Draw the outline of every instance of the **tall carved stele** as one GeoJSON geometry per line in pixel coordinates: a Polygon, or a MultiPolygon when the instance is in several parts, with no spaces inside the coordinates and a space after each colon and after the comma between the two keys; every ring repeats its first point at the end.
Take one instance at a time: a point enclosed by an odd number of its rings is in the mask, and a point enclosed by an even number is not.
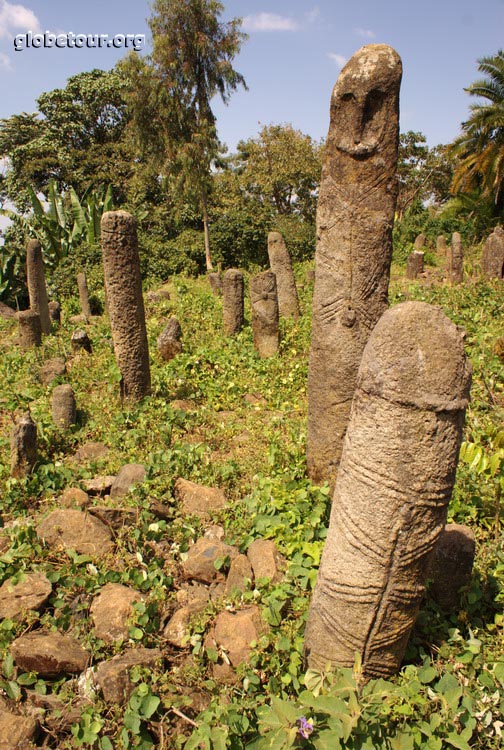
{"type": "Polygon", "coordinates": [[[363,353],[334,493],[329,529],[310,609],[305,636],[306,653],[309,667],[322,670],[328,666],[352,667],[357,652],[361,655],[363,672],[366,677],[387,677],[398,670],[422,599],[432,550],[445,525],[447,507],[453,488],[472,371],[464,352],[464,334],[438,308],[422,302],[405,302],[386,311],[374,329],[363,353]]]}
{"type": "Polygon", "coordinates": [[[397,193],[396,171],[399,135],[399,91],[402,72],[401,60],[393,49],[385,45],[367,45],[356,52],[343,69],[333,90],[330,109],[330,120],[317,211],[317,240],[312,335],[308,381],[308,437],[307,452],[308,474],[315,482],[334,481],[339,462],[359,365],[364,347],[374,326],[387,307],[389,276],[392,251],[392,232],[397,193]]]}
{"type": "Polygon", "coordinates": [[[121,394],[125,399],[140,400],[151,392],[151,383],[148,346],[136,230],[136,219],[125,211],[111,211],[103,214],[101,221],[101,239],[104,268],[105,288],[111,325],[115,356],[122,376],[121,394]]]}

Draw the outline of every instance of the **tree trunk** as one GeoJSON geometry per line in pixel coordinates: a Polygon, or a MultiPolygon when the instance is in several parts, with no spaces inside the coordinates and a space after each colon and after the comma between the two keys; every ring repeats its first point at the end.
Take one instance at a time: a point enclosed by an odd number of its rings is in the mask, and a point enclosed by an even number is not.
{"type": "Polygon", "coordinates": [[[213,271],[213,266],[211,258],[210,248],[209,229],[209,220],[207,204],[207,197],[205,189],[203,187],[201,194],[201,198],[203,217],[204,234],[205,252],[206,266],[207,272],[213,271]]]}

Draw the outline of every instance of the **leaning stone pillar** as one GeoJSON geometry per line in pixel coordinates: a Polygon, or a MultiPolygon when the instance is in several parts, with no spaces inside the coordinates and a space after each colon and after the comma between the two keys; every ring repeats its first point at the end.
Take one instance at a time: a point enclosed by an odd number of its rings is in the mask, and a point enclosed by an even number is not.
{"type": "Polygon", "coordinates": [[[51,330],[51,325],[48,304],[48,300],[46,287],[44,265],[40,242],[34,239],[28,242],[26,259],[27,277],[27,282],[30,304],[30,308],[40,315],[42,334],[49,334],[51,330]]]}
{"type": "Polygon", "coordinates": [[[23,350],[27,350],[34,346],[40,346],[42,339],[42,332],[41,327],[40,314],[33,310],[29,309],[24,311],[20,311],[16,313],[16,317],[18,324],[19,345],[23,350]]]}
{"type": "Polygon", "coordinates": [[[268,252],[270,267],[276,277],[279,313],[283,317],[292,317],[297,320],[300,314],[298,297],[291,259],[284,240],[282,236],[279,232],[268,232],[268,252]]]}
{"type": "Polygon", "coordinates": [[[135,218],[125,211],[111,211],[103,214],[101,221],[101,240],[104,265],[105,287],[116,359],[122,376],[121,395],[126,399],[138,400],[149,394],[151,389],[149,356],[137,239],[135,218]]]}
{"type": "Polygon", "coordinates": [[[471,366],[464,353],[463,334],[438,308],[422,302],[405,302],[387,311],[378,322],[364,350],[334,493],[330,524],[307,623],[305,642],[308,664],[315,669],[324,669],[327,664],[353,667],[356,652],[361,655],[364,676],[386,678],[398,670],[422,599],[432,550],[445,525],[447,508],[453,488],[471,379],[471,366]]]}
{"type": "Polygon", "coordinates": [[[392,231],[397,193],[396,169],[399,137],[399,92],[402,70],[400,58],[393,49],[385,45],[369,45],[360,49],[343,68],[332,94],[330,126],[327,139],[317,211],[317,240],[312,333],[308,381],[308,429],[307,452],[308,474],[316,482],[333,481],[338,466],[359,364],[365,344],[374,326],[387,307],[389,277],[392,252],[392,231]]]}
{"type": "Polygon", "coordinates": [[[438,235],[436,242],[436,251],[438,255],[442,257],[446,257],[448,249],[447,246],[446,239],[444,235],[438,235]]]}
{"type": "Polygon", "coordinates": [[[487,239],[483,247],[481,267],[484,275],[489,278],[504,279],[504,230],[502,226],[497,226],[487,239]]]}
{"type": "Polygon", "coordinates": [[[250,294],[252,314],[252,322],[254,345],[261,358],[273,357],[278,351],[279,343],[279,309],[276,280],[275,274],[271,271],[264,271],[250,279],[250,294]]]}
{"type": "Polygon", "coordinates": [[[25,476],[33,471],[37,458],[37,433],[36,426],[31,417],[30,413],[26,412],[16,421],[11,434],[11,475],[16,478],[25,476]]]}
{"type": "Polygon", "coordinates": [[[415,238],[414,245],[414,251],[421,251],[422,251],[422,253],[426,243],[426,238],[424,234],[420,234],[415,238]]]}
{"type": "Polygon", "coordinates": [[[462,242],[460,233],[454,232],[452,236],[450,255],[449,281],[453,284],[463,283],[463,263],[464,259],[462,242]]]}
{"type": "Polygon", "coordinates": [[[244,280],[242,272],[237,269],[228,269],[224,274],[222,282],[223,306],[223,321],[224,331],[226,335],[231,336],[239,332],[243,326],[244,320],[244,280]]]}
{"type": "Polygon", "coordinates": [[[91,317],[91,311],[89,299],[89,293],[85,273],[81,272],[77,274],[77,281],[78,287],[79,297],[82,313],[88,321],[91,317]]]}

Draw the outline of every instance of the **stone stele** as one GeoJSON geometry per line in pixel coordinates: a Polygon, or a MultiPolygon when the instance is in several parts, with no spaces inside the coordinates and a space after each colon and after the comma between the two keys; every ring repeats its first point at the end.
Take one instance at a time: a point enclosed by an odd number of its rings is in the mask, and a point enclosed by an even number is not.
{"type": "Polygon", "coordinates": [[[264,271],[250,279],[250,292],[252,315],[252,322],[254,345],[261,358],[273,357],[278,351],[279,343],[279,312],[276,281],[275,274],[271,271],[264,271]]]}
{"type": "Polygon", "coordinates": [[[452,235],[451,246],[447,255],[448,271],[448,279],[451,284],[457,284],[462,282],[464,269],[463,268],[464,256],[462,242],[460,233],[454,232],[452,235]]]}
{"type": "Polygon", "coordinates": [[[16,317],[18,324],[18,339],[21,349],[27,350],[32,347],[41,345],[42,337],[42,331],[41,327],[40,314],[32,309],[16,312],[16,317]]]}
{"type": "Polygon", "coordinates": [[[26,412],[16,421],[12,430],[10,446],[11,448],[11,476],[18,478],[25,476],[31,472],[34,467],[37,460],[37,430],[29,412],[26,412]]]}
{"type": "Polygon", "coordinates": [[[51,331],[51,326],[45,277],[44,265],[40,242],[37,240],[30,240],[27,245],[26,263],[27,275],[27,282],[30,304],[30,308],[40,314],[42,334],[49,334],[51,331]]]}
{"type": "Polygon", "coordinates": [[[329,528],[304,638],[309,666],[321,670],[329,664],[352,668],[356,652],[361,655],[364,676],[387,678],[399,668],[423,596],[431,552],[445,525],[447,507],[453,489],[472,372],[464,351],[464,334],[437,308],[422,302],[405,302],[387,311],[378,322],[364,350],[334,494],[329,528]]]}
{"type": "Polygon", "coordinates": [[[91,311],[89,297],[89,292],[85,273],[81,272],[77,274],[77,280],[79,297],[82,313],[88,321],[91,317],[91,311]]]}
{"type": "Polygon", "coordinates": [[[366,46],[357,51],[344,67],[333,90],[330,111],[330,123],[325,152],[317,211],[317,240],[312,335],[308,381],[308,430],[307,451],[308,475],[316,482],[333,481],[339,462],[359,365],[365,345],[374,326],[387,307],[392,244],[392,232],[397,193],[396,169],[399,137],[399,91],[402,72],[401,59],[391,47],[380,44],[366,46]]]}
{"type": "Polygon", "coordinates": [[[228,269],[224,274],[222,282],[223,306],[223,321],[224,333],[229,336],[234,335],[240,331],[243,326],[244,320],[244,280],[242,272],[237,269],[228,269]]]}
{"type": "Polygon", "coordinates": [[[111,211],[103,214],[101,221],[101,237],[105,279],[105,287],[116,359],[122,376],[122,396],[127,399],[140,400],[151,392],[151,383],[148,344],[145,320],[145,312],[143,300],[135,218],[125,211],[111,211]]]}
{"type": "Polygon", "coordinates": [[[63,429],[67,429],[76,423],[76,401],[74,392],[70,384],[61,384],[54,388],[52,394],[52,419],[57,426],[63,429]]]}
{"type": "Polygon", "coordinates": [[[268,233],[268,253],[270,266],[276,277],[279,312],[280,316],[298,319],[300,314],[298,297],[291,259],[286,245],[282,236],[279,232],[273,231],[268,233]]]}
{"type": "Polygon", "coordinates": [[[487,239],[483,247],[482,262],[482,271],[484,275],[490,278],[504,279],[504,228],[498,225],[487,239]]]}

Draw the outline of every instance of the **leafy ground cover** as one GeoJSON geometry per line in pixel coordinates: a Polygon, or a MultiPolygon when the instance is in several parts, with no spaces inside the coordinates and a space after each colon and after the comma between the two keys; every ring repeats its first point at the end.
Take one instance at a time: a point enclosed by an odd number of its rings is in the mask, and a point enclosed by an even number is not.
{"type": "MultiPolygon", "coordinates": [[[[119,381],[107,318],[94,318],[88,327],[94,355],[71,353],[69,316],[77,311],[77,299],[63,300],[63,326],[45,339],[40,348],[23,354],[15,344],[16,332],[13,322],[0,321],[0,451],[1,509],[5,540],[0,558],[0,582],[19,579],[30,570],[45,571],[54,588],[45,611],[0,621],[1,696],[20,707],[29,691],[71,702],[78,688],[73,679],[42,680],[35,673],[19,672],[8,649],[18,635],[39,628],[73,633],[90,652],[94,663],[121,652],[127,643],[104,644],[93,632],[88,611],[95,593],[106,583],[123,583],[145,594],[144,602],[136,605],[127,642],[163,649],[164,665],[154,668],[131,668],[135,689],[125,706],[107,704],[99,693],[64,732],[44,729],[38,742],[49,748],[160,748],[177,747],[213,749],[362,748],[495,749],[501,744],[504,676],[503,614],[504,555],[500,501],[504,477],[504,368],[501,344],[504,284],[479,280],[476,272],[465,284],[452,288],[441,283],[441,271],[433,264],[420,282],[405,282],[401,267],[394,268],[390,303],[414,298],[441,305],[450,318],[465,329],[474,376],[463,451],[448,519],[471,526],[477,538],[475,571],[457,612],[447,616],[427,596],[412,636],[402,672],[392,681],[374,680],[361,687],[358,666],[331,675],[304,670],[302,652],[305,617],[325,536],[330,498],[327,487],[314,487],[305,476],[306,386],[312,288],[303,265],[297,268],[303,314],[298,322],[282,321],[280,356],[262,361],[254,352],[249,324],[232,340],[221,333],[222,308],[204,279],[173,278],[168,286],[172,298],[149,302],[148,326],[154,394],[140,404],[124,406],[119,401],[119,381]],[[160,624],[175,600],[180,563],[192,542],[204,532],[200,520],[183,515],[172,493],[176,477],[223,489],[230,503],[212,519],[225,528],[225,540],[245,551],[254,538],[271,538],[289,563],[284,579],[275,584],[260,580],[242,594],[213,601],[193,620],[185,648],[177,652],[163,641],[160,624]],[[46,547],[35,534],[35,519],[57,506],[61,492],[99,474],[116,474],[123,463],[144,463],[148,481],[135,487],[122,502],[138,510],[138,522],[117,534],[114,553],[100,560],[46,547]],[[239,666],[235,685],[220,685],[211,672],[217,654],[205,644],[205,634],[218,610],[234,610],[251,602],[259,606],[269,627],[259,638],[248,662],[239,666]],[[79,410],[78,424],[65,433],[55,427],[51,418],[51,387],[42,385],[36,374],[45,360],[55,356],[67,358],[67,374],[59,379],[73,385],[79,410]],[[9,476],[9,437],[13,415],[29,408],[38,428],[39,462],[31,476],[20,480],[9,476]],[[157,357],[155,342],[169,314],[176,315],[183,326],[183,353],[166,364],[157,357]],[[68,461],[78,447],[89,441],[102,441],[111,449],[106,456],[84,464],[68,461]],[[170,510],[161,520],[151,510],[157,500],[170,510]]],[[[98,283],[91,291],[102,297],[98,283]]]]}

